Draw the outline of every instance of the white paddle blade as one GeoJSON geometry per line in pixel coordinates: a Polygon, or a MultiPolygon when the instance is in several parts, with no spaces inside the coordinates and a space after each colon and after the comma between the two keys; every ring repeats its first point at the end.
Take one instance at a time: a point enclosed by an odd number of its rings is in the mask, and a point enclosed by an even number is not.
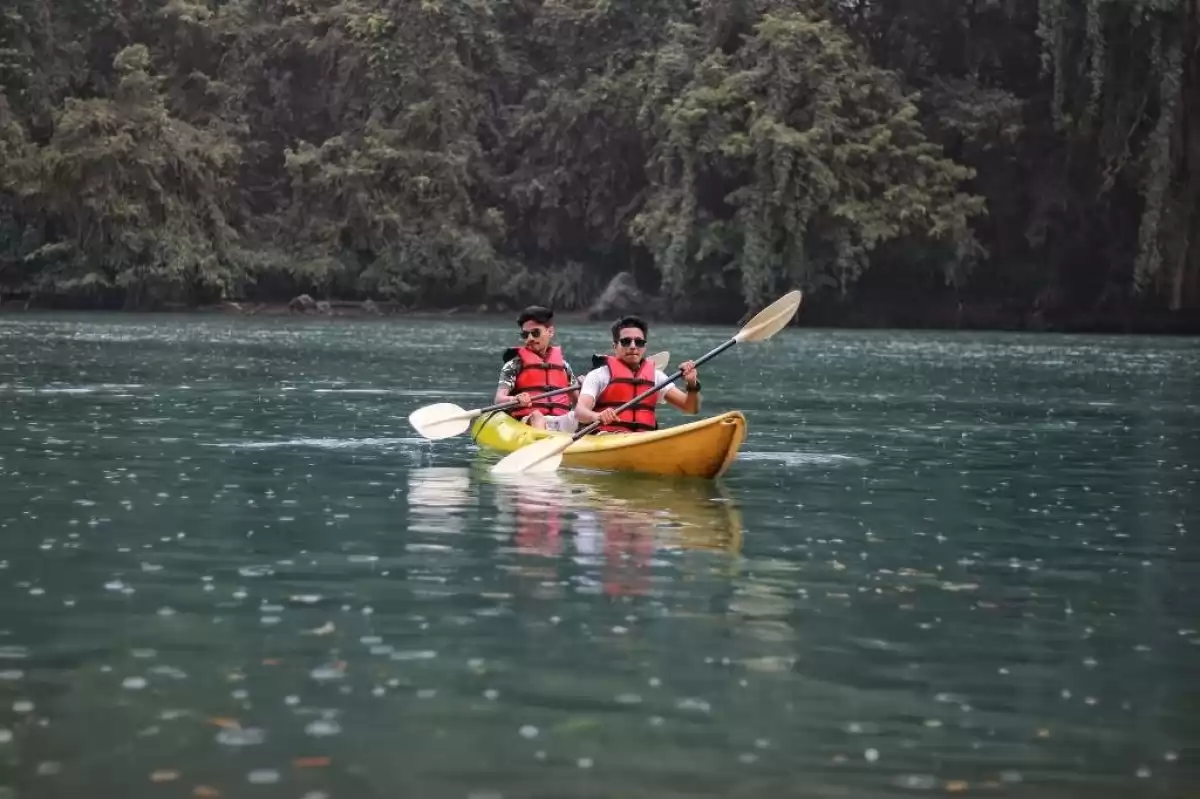
{"type": "Polygon", "coordinates": [[[489,471],[494,474],[519,474],[531,471],[542,472],[555,471],[562,461],[562,452],[573,443],[572,437],[564,435],[545,438],[514,451],[495,464],[489,471]]]}
{"type": "Polygon", "coordinates": [[[539,475],[548,476],[555,473],[561,464],[562,460],[561,452],[550,457],[542,459],[532,464],[523,471],[523,474],[530,475],[539,475]]]}
{"type": "Polygon", "coordinates": [[[470,422],[476,413],[466,411],[456,404],[450,403],[438,403],[419,408],[410,414],[409,422],[419,435],[427,439],[436,440],[447,438],[463,433],[470,427],[470,422]]]}
{"type": "Polygon", "coordinates": [[[670,363],[670,351],[662,351],[651,356],[649,360],[655,365],[655,368],[661,371],[665,371],[670,363]]]}
{"type": "Polygon", "coordinates": [[[767,340],[786,327],[796,313],[802,300],[802,292],[796,289],[777,300],[754,316],[739,332],[735,337],[739,343],[747,341],[758,342],[767,340]]]}

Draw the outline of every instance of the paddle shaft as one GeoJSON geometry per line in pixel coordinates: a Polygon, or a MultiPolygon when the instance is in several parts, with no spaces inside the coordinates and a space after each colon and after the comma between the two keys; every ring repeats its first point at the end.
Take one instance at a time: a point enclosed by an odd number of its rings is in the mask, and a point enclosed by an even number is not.
{"type": "MultiPolygon", "coordinates": [[[[614,410],[618,413],[625,410],[677,380],[682,376],[683,372],[679,369],[664,381],[643,392],[614,410]]],[[[694,366],[699,366],[737,343],[737,337],[730,339],[694,361],[694,366]]],[[[577,431],[572,437],[572,442],[577,441],[584,436],[590,434],[602,424],[599,419],[577,431]]]]}
{"type": "MultiPolygon", "coordinates": [[[[471,412],[477,415],[494,411],[503,410],[520,405],[519,400],[513,399],[508,401],[481,408],[471,412]]],[[[582,386],[577,383],[566,387],[560,388],[544,393],[531,396],[531,400],[535,400],[550,397],[577,390],[582,386]]]]}

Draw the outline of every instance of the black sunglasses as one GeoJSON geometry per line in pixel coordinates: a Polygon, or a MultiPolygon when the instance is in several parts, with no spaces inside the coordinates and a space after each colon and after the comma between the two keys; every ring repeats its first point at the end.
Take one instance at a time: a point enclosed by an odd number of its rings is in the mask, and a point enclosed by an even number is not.
{"type": "Polygon", "coordinates": [[[634,346],[640,348],[644,347],[648,341],[643,338],[633,338],[625,337],[619,339],[618,342],[621,346],[626,347],[634,346]]]}
{"type": "Polygon", "coordinates": [[[523,340],[530,337],[535,339],[539,339],[543,331],[543,328],[535,328],[531,330],[526,330],[522,329],[520,332],[520,336],[523,340]]]}

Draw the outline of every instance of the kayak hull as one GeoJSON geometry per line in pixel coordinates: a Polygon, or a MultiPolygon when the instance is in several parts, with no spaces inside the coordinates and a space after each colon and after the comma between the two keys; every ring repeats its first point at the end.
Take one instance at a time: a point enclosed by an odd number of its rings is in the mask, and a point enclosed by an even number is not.
{"type": "MultiPolygon", "coordinates": [[[[730,412],[680,425],[649,432],[589,435],[572,444],[563,454],[563,465],[570,467],[608,471],[620,471],[714,479],[724,474],[735,459],[746,434],[746,419],[740,411],[730,412]]],[[[494,413],[477,418],[471,428],[472,438],[480,447],[502,453],[508,453],[547,437],[568,437],[568,434],[536,430],[503,413],[494,413]]]]}

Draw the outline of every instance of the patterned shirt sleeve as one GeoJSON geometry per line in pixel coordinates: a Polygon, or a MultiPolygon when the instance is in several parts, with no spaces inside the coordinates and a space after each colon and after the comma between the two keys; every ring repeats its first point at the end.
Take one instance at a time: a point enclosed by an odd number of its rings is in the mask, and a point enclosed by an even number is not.
{"type": "Polygon", "coordinates": [[[513,358],[504,364],[501,370],[498,383],[500,387],[506,388],[511,392],[515,386],[515,382],[520,366],[519,358],[513,358]]]}
{"type": "MultiPolygon", "coordinates": [[[[501,370],[499,380],[499,386],[505,387],[511,392],[514,388],[517,375],[520,369],[520,358],[514,358],[505,363],[501,370]]],[[[575,374],[569,363],[564,360],[564,366],[568,383],[573,383],[576,379],[575,374]]]]}

